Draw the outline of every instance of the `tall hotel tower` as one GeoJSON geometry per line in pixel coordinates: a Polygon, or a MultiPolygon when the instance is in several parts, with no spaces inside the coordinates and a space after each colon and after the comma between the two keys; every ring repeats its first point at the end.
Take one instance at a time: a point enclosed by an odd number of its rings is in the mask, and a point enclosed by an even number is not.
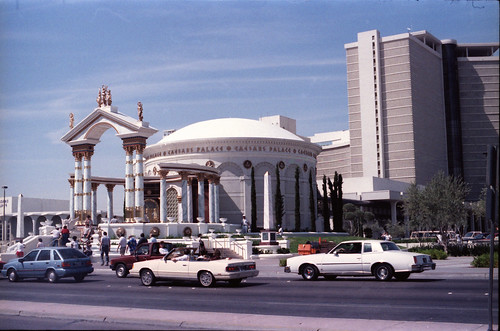
{"type": "Polygon", "coordinates": [[[425,31],[407,33],[381,38],[377,30],[358,33],[358,41],[346,45],[350,148],[350,171],[343,177],[377,177],[408,183],[426,184],[440,169],[449,174],[462,176],[471,186],[470,200],[477,200],[485,181],[486,163],[485,153],[487,144],[498,144],[499,132],[499,57],[494,55],[499,48],[499,43],[459,44],[454,40],[440,40],[425,31]]]}

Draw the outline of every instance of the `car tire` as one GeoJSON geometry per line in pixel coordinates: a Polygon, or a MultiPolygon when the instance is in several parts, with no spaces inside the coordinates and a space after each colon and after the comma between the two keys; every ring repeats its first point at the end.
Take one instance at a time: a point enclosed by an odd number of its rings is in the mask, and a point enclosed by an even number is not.
{"type": "Polygon", "coordinates": [[[387,264],[383,263],[378,265],[377,265],[374,270],[374,274],[377,280],[382,281],[388,281],[392,279],[393,273],[392,267],[387,264]]]}
{"type": "Polygon", "coordinates": [[[228,281],[229,285],[232,286],[237,286],[241,284],[242,280],[243,279],[232,279],[228,281]]]}
{"type": "Polygon", "coordinates": [[[399,272],[394,274],[395,279],[399,281],[403,281],[408,279],[410,275],[410,272],[399,272]]]}
{"type": "Polygon", "coordinates": [[[207,271],[201,271],[198,276],[198,280],[200,284],[204,287],[210,287],[214,285],[215,284],[215,280],[214,277],[211,272],[207,271]]]}
{"type": "Polygon", "coordinates": [[[150,286],[155,284],[156,279],[152,271],[148,269],[147,269],[140,271],[140,276],[142,284],[145,286],[150,286]]]}
{"type": "Polygon", "coordinates": [[[55,283],[57,282],[59,278],[54,270],[49,270],[47,273],[47,278],[50,283],[55,283]]]}
{"type": "Polygon", "coordinates": [[[75,275],[74,278],[76,282],[82,282],[86,276],[86,274],[78,274],[80,275],[75,275]]]}
{"type": "Polygon", "coordinates": [[[338,277],[335,275],[324,275],[324,278],[329,281],[332,281],[336,279],[338,277]]]}
{"type": "Polygon", "coordinates": [[[7,276],[10,282],[17,282],[19,279],[17,272],[13,269],[9,269],[7,272],[7,276]]]}
{"type": "Polygon", "coordinates": [[[127,277],[128,273],[128,271],[125,265],[120,263],[116,267],[116,276],[119,278],[123,278],[127,277]]]}
{"type": "Polygon", "coordinates": [[[315,280],[317,279],[319,275],[319,271],[318,270],[314,265],[308,264],[302,268],[301,274],[304,280],[315,280]]]}

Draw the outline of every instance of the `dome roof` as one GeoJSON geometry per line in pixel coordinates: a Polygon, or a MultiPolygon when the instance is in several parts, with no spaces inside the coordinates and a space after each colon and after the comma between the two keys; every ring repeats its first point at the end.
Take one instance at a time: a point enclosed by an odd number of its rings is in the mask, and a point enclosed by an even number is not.
{"type": "Polygon", "coordinates": [[[187,126],[161,139],[158,144],[163,144],[181,141],[192,140],[200,140],[220,138],[268,138],[283,139],[299,141],[305,141],[302,138],[280,127],[256,120],[237,118],[223,118],[198,122],[187,126]]]}

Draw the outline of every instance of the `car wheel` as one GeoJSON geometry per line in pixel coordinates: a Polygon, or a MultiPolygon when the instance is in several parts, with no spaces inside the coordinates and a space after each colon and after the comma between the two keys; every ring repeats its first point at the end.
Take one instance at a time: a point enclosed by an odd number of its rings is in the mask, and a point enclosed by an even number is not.
{"type": "Polygon", "coordinates": [[[116,268],[116,276],[120,278],[124,278],[128,275],[128,271],[125,265],[123,264],[118,264],[116,268]]]}
{"type": "Polygon", "coordinates": [[[399,281],[403,281],[409,278],[410,274],[410,272],[402,272],[398,273],[395,273],[394,277],[399,281]]]}
{"type": "Polygon", "coordinates": [[[152,271],[148,269],[144,270],[140,271],[141,281],[144,286],[149,286],[154,285],[155,281],[155,277],[152,271]]]}
{"type": "Polygon", "coordinates": [[[7,273],[8,278],[10,282],[16,282],[20,279],[19,278],[16,271],[13,269],[9,269],[7,273]]]}
{"type": "Polygon", "coordinates": [[[232,286],[238,286],[240,283],[241,285],[242,279],[232,279],[228,281],[229,285],[232,286]]]}
{"type": "Polygon", "coordinates": [[[74,278],[76,282],[82,282],[86,276],[86,274],[78,274],[80,275],[75,275],[74,278]]]}
{"type": "Polygon", "coordinates": [[[307,264],[302,269],[301,276],[306,280],[315,280],[318,278],[319,274],[319,272],[317,268],[313,265],[307,264]]]}
{"type": "Polygon", "coordinates": [[[384,281],[388,281],[392,279],[393,273],[392,268],[390,265],[386,264],[380,264],[375,267],[374,273],[377,280],[384,281]]]}
{"type": "Polygon", "coordinates": [[[58,281],[58,277],[59,278],[54,270],[51,270],[47,272],[47,278],[50,283],[54,283],[58,281]]]}
{"type": "Polygon", "coordinates": [[[335,280],[337,277],[336,275],[325,275],[324,278],[329,281],[335,280]]]}
{"type": "Polygon", "coordinates": [[[212,274],[213,273],[211,273],[207,271],[203,271],[199,273],[198,279],[200,284],[204,287],[210,287],[214,285],[215,284],[215,280],[212,274]]]}

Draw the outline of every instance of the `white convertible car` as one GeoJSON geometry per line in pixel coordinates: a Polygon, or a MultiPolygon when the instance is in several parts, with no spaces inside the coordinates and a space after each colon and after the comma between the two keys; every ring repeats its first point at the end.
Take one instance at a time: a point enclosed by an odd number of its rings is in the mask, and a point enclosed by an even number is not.
{"type": "Polygon", "coordinates": [[[173,250],[162,259],[158,259],[138,262],[134,263],[130,273],[130,277],[140,277],[142,284],[146,286],[152,285],[158,280],[175,280],[198,281],[202,286],[207,287],[215,285],[216,281],[226,281],[233,285],[238,285],[244,279],[251,277],[255,277],[259,274],[254,261],[238,259],[220,259],[212,260],[196,256],[190,249],[182,248],[177,248],[173,250]]]}
{"type": "Polygon", "coordinates": [[[393,276],[398,280],[404,280],[408,278],[411,273],[417,273],[436,268],[436,264],[434,263],[429,255],[401,251],[395,243],[389,241],[373,240],[360,240],[358,241],[346,241],[341,243],[335,247],[328,253],[305,255],[294,257],[288,259],[285,268],[285,272],[301,274],[305,280],[315,280],[319,276],[324,276],[327,280],[332,280],[339,276],[375,276],[377,280],[381,280],[385,281],[390,280],[393,276]]]}

